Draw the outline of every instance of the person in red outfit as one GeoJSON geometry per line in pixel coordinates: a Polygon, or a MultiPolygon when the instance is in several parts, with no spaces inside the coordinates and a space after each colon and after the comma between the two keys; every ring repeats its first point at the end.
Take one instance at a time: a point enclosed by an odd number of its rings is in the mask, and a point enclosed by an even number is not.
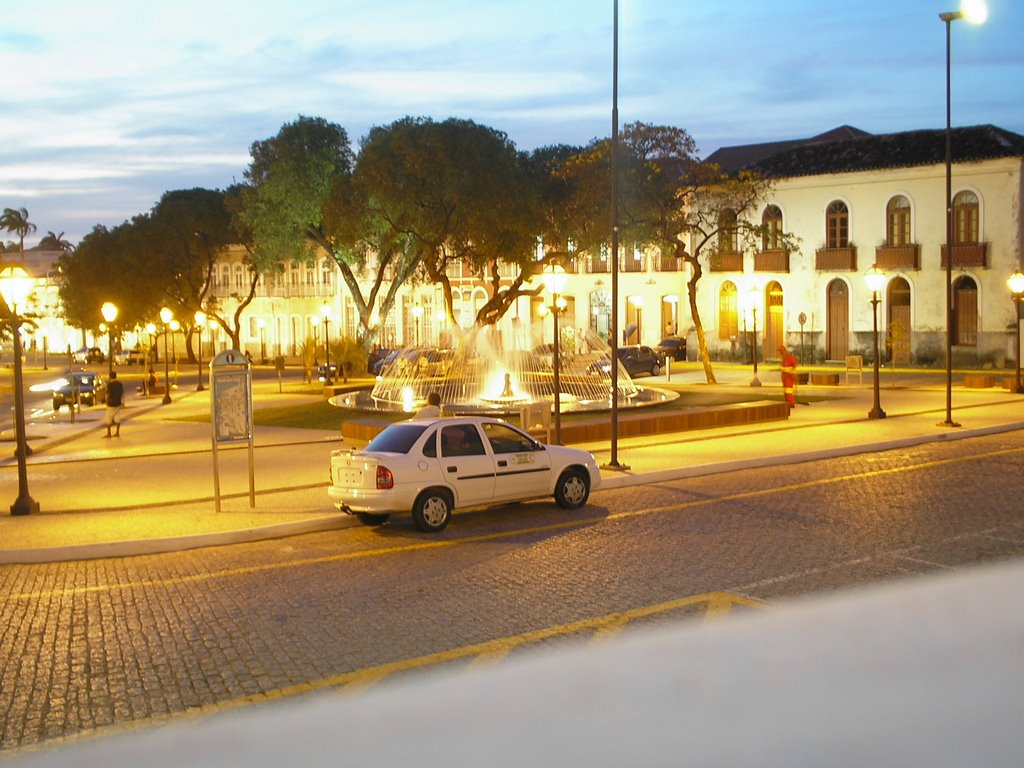
{"type": "Polygon", "coordinates": [[[785,399],[791,411],[796,406],[796,377],[797,361],[795,357],[783,344],[778,347],[781,360],[781,378],[785,399]]]}

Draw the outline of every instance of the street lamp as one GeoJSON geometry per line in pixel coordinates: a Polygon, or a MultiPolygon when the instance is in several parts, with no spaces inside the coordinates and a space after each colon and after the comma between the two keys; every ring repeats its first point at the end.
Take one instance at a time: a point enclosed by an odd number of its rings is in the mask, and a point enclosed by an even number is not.
{"type": "Polygon", "coordinates": [[[421,343],[421,324],[424,311],[423,307],[418,304],[413,306],[411,311],[415,319],[415,342],[417,347],[419,347],[421,343]]]}
{"type": "MultiPolygon", "coordinates": [[[[553,265],[546,268],[543,274],[542,280],[546,288],[552,295],[552,300],[550,308],[553,319],[553,381],[554,389],[553,393],[555,436],[555,444],[561,444],[560,391],[560,350],[559,317],[566,304],[565,300],[560,296],[566,285],[567,276],[560,265],[553,265]]],[[[616,366],[616,361],[612,360],[612,365],[616,366]]]]}
{"type": "Polygon", "coordinates": [[[265,335],[266,321],[262,318],[257,318],[257,324],[260,334],[261,352],[260,357],[261,365],[266,365],[266,356],[265,335]]]}
{"type": "Polygon", "coordinates": [[[113,372],[114,333],[113,328],[113,323],[118,314],[118,307],[109,301],[102,304],[101,309],[101,313],[107,325],[108,337],[108,379],[113,372]]]}
{"type": "Polygon", "coordinates": [[[880,372],[878,318],[878,306],[880,299],[880,294],[885,285],[886,279],[885,273],[875,264],[864,274],[864,279],[872,293],[871,299],[873,322],[873,361],[874,377],[873,408],[868,412],[868,417],[872,419],[881,419],[886,417],[886,413],[880,408],[880,372]]]}
{"type": "Polygon", "coordinates": [[[751,310],[752,324],[753,377],[750,383],[750,387],[760,387],[762,384],[758,376],[758,347],[757,324],[757,312],[759,297],[759,289],[755,286],[748,291],[747,297],[749,306],[751,310]]]}
{"type": "Polygon", "coordinates": [[[160,309],[159,315],[164,328],[165,375],[164,386],[165,392],[162,400],[162,404],[170,404],[172,401],[170,394],[170,381],[169,360],[168,343],[169,325],[173,318],[173,313],[171,309],[165,306],[160,309]]]}
{"type": "Polygon", "coordinates": [[[1018,270],[1007,280],[1014,304],[1014,317],[1016,345],[1015,352],[1016,368],[1014,392],[1018,394],[1024,394],[1024,387],[1022,387],[1021,370],[1021,339],[1020,324],[1021,314],[1020,307],[1024,297],[1024,273],[1018,270]]]}
{"type": "Polygon", "coordinates": [[[202,357],[202,338],[203,330],[207,321],[207,314],[201,310],[197,310],[194,314],[194,321],[198,331],[197,357],[198,359],[198,382],[196,392],[204,391],[202,357]]]}
{"type": "Polygon", "coordinates": [[[39,504],[29,495],[26,460],[28,452],[25,424],[22,359],[21,320],[18,310],[24,303],[34,286],[34,282],[21,267],[7,267],[0,272],[0,293],[11,312],[14,350],[14,411],[16,435],[16,455],[18,466],[19,495],[10,508],[11,515],[25,515],[39,512],[39,504]]]}
{"type": "Polygon", "coordinates": [[[961,426],[952,419],[952,345],[953,323],[952,289],[953,233],[952,167],[951,92],[951,21],[963,18],[972,23],[981,24],[987,17],[987,10],[984,0],[964,0],[961,11],[945,12],[939,14],[940,19],[944,22],[946,35],[946,58],[945,62],[946,84],[945,171],[946,235],[945,290],[946,326],[946,419],[939,426],[961,426]]]}
{"type": "Polygon", "coordinates": [[[325,386],[331,386],[333,383],[331,375],[329,346],[328,325],[331,314],[331,308],[325,301],[320,308],[320,312],[323,318],[324,334],[326,362],[325,373],[325,386]]]}

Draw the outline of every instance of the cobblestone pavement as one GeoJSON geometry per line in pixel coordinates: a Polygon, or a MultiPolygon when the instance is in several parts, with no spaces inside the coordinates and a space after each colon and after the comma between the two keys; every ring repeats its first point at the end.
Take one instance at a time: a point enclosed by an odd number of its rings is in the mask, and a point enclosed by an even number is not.
{"type": "Polygon", "coordinates": [[[1024,432],[1012,432],[980,438],[922,445],[900,450],[596,492],[589,506],[570,514],[544,501],[465,513],[439,537],[419,535],[407,521],[251,544],[130,558],[0,567],[0,754],[17,754],[47,744],[324,690],[360,690],[393,676],[444,665],[452,669],[491,662],[553,644],[591,642],[652,625],[768,608],[790,598],[1024,555],[1024,432]]]}

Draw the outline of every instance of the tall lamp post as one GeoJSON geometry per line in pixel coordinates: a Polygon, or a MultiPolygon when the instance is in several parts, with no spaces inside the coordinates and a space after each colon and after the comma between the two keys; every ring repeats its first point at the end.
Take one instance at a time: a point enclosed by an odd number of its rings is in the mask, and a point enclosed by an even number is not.
{"type": "Polygon", "coordinates": [[[873,398],[873,407],[868,413],[868,417],[872,419],[881,419],[887,416],[880,406],[880,375],[879,371],[880,365],[878,319],[878,306],[880,299],[880,294],[885,285],[886,279],[885,273],[875,263],[865,274],[864,279],[872,293],[871,303],[872,307],[873,331],[873,371],[874,375],[873,398]]]}
{"type": "Polygon", "coordinates": [[[1018,394],[1024,394],[1024,387],[1022,387],[1021,368],[1021,333],[1020,328],[1021,312],[1020,308],[1024,297],[1024,274],[1018,269],[1007,281],[1011,292],[1014,305],[1014,313],[1013,317],[1015,328],[1015,336],[1016,342],[1015,351],[1016,367],[1014,392],[1018,394]]]}
{"type": "Polygon", "coordinates": [[[987,10],[984,0],[964,0],[962,10],[940,13],[939,17],[945,23],[946,41],[945,71],[946,75],[945,176],[946,227],[945,292],[946,326],[946,419],[938,426],[961,426],[952,419],[952,345],[953,323],[952,290],[953,236],[952,163],[951,100],[951,22],[963,18],[972,23],[981,24],[987,17],[987,10]]]}
{"type": "MultiPolygon", "coordinates": [[[[560,295],[564,290],[567,278],[563,268],[559,265],[553,265],[545,269],[542,279],[547,289],[552,295],[550,310],[553,317],[553,351],[552,355],[553,373],[553,391],[555,443],[561,445],[560,382],[560,353],[559,316],[566,305],[565,300],[560,295]]],[[[612,366],[617,363],[613,359],[612,366]]]]}
{"type": "Polygon", "coordinates": [[[25,424],[22,361],[21,318],[18,313],[19,307],[23,306],[35,283],[21,267],[9,267],[0,271],[0,293],[11,312],[14,350],[14,411],[16,438],[16,454],[18,469],[19,495],[10,508],[11,515],[25,515],[39,512],[39,504],[29,495],[26,460],[28,452],[25,424]]]}
{"type": "Polygon", "coordinates": [[[328,325],[331,313],[331,307],[324,301],[320,309],[323,320],[325,348],[326,361],[325,372],[325,385],[330,387],[333,383],[331,373],[329,344],[328,325]]]}
{"type": "Polygon", "coordinates": [[[114,334],[113,323],[118,314],[118,307],[109,301],[102,304],[101,309],[101,313],[107,325],[108,339],[108,379],[113,372],[114,334]]]}
{"type": "Polygon", "coordinates": [[[162,404],[170,404],[172,401],[170,394],[170,380],[169,359],[168,344],[169,326],[173,318],[173,313],[171,309],[165,306],[160,309],[159,315],[164,328],[165,375],[164,386],[165,392],[162,400],[162,404]]]}
{"type": "Polygon", "coordinates": [[[751,310],[752,322],[752,341],[753,363],[753,377],[750,383],[750,387],[760,387],[762,384],[758,376],[758,347],[757,324],[757,314],[759,295],[759,289],[755,286],[748,291],[747,298],[751,310]]]}
{"type": "Polygon", "coordinates": [[[265,334],[266,322],[264,318],[257,318],[257,324],[260,335],[260,345],[261,343],[260,359],[261,365],[265,365],[267,360],[266,355],[265,334]]]}
{"type": "Polygon", "coordinates": [[[198,331],[197,357],[198,359],[198,382],[196,392],[204,391],[202,356],[202,338],[203,330],[207,321],[207,314],[201,310],[197,310],[194,314],[194,321],[198,331]]]}

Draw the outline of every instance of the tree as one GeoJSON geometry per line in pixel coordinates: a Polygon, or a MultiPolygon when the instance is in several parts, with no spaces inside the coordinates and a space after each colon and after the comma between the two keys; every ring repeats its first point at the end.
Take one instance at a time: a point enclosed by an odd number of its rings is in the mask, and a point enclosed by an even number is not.
{"type": "Polygon", "coordinates": [[[251,150],[252,161],[245,174],[248,183],[242,189],[239,221],[250,231],[254,264],[264,274],[281,269],[287,260],[311,263],[323,252],[335,261],[360,317],[360,343],[367,347],[375,341],[378,324],[375,310],[385,277],[393,270],[395,274],[386,297],[379,303],[382,315],[391,309],[397,288],[413,271],[415,264],[410,262],[402,240],[370,217],[364,189],[353,184],[352,175],[355,159],[345,129],[321,118],[302,117],[283,126],[275,137],[253,143],[251,150]],[[372,263],[377,270],[365,293],[361,273],[372,263]]]}
{"type": "Polygon", "coordinates": [[[48,231],[46,235],[41,238],[38,247],[43,249],[70,252],[74,250],[74,246],[64,238],[64,232],[56,233],[52,231],[48,231]]]}
{"type": "Polygon", "coordinates": [[[37,229],[36,225],[28,221],[28,211],[23,207],[19,209],[5,208],[0,218],[0,228],[18,236],[19,242],[19,251],[21,256],[21,260],[24,261],[24,240],[27,235],[34,233],[37,229]]]}
{"type": "MultiPolygon", "coordinates": [[[[708,260],[743,243],[752,247],[764,233],[764,226],[754,217],[772,188],[768,179],[745,171],[735,176],[724,175],[716,165],[700,162],[694,141],[684,129],[633,122],[623,128],[619,146],[620,231],[624,239],[643,245],[654,245],[691,266],[687,287],[689,308],[698,339],[699,353],[708,383],[716,383],[697,302],[697,288],[703,272],[702,258],[708,260]]],[[[575,182],[575,193],[570,213],[580,224],[575,236],[585,249],[599,248],[611,220],[610,186],[611,142],[607,139],[593,142],[586,151],[567,160],[563,173],[575,182]]],[[[782,248],[796,248],[795,239],[783,233],[778,235],[782,248]]]]}
{"type": "Polygon", "coordinates": [[[455,324],[451,284],[447,272],[450,264],[459,263],[490,283],[492,298],[478,311],[477,324],[495,323],[521,293],[522,284],[542,267],[532,258],[543,221],[525,161],[503,133],[466,120],[450,119],[438,124],[430,119],[406,117],[387,126],[374,128],[362,142],[354,181],[364,192],[372,219],[385,225],[394,243],[400,244],[432,282],[441,286],[449,322],[455,324]],[[503,286],[497,265],[501,260],[520,264],[519,275],[503,286]]]}

